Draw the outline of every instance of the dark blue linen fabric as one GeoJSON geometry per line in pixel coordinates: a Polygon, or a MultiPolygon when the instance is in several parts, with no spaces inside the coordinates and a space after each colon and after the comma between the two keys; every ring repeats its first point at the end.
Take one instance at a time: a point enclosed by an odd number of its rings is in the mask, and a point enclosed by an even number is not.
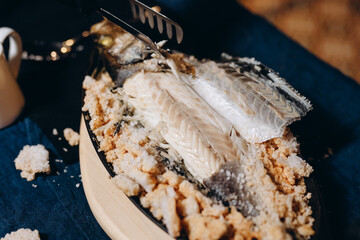
{"type": "MultiPolygon", "coordinates": [[[[184,41],[181,46],[175,46],[180,50],[200,57],[219,58],[221,52],[226,52],[232,55],[254,57],[279,73],[301,93],[311,100],[314,109],[302,120],[291,125],[291,129],[300,141],[302,154],[315,168],[313,175],[319,185],[323,203],[322,208],[326,210],[324,216],[329,225],[329,236],[335,239],[360,239],[360,181],[358,175],[360,168],[360,86],[353,80],[321,61],[284,35],[263,19],[248,12],[234,1],[194,0],[159,0],[157,1],[143,1],[152,5],[157,2],[162,8],[164,13],[180,23],[184,30],[184,41]],[[328,158],[324,158],[330,149],[334,152],[328,158]]],[[[68,145],[51,134],[53,128],[63,129],[68,126],[78,131],[81,102],[81,82],[88,68],[89,53],[86,47],[84,52],[66,60],[56,63],[45,63],[23,62],[19,77],[19,81],[27,102],[24,116],[29,117],[41,127],[43,134],[28,118],[9,128],[0,131],[0,165],[8,167],[1,169],[1,184],[0,193],[1,211],[0,236],[19,227],[32,227],[37,228],[50,239],[103,239],[107,238],[91,215],[82,189],[73,187],[80,179],[69,179],[68,175],[60,171],[67,165],[76,178],[75,172],[79,173],[78,154],[77,150],[71,149],[66,153],[61,150],[68,145]],[[62,154],[64,164],[56,163],[52,157],[52,166],[62,174],[38,177],[34,183],[39,186],[35,189],[19,176],[19,172],[14,169],[13,160],[24,144],[42,142],[57,157],[56,150],[62,154]],[[28,125],[38,130],[26,130],[28,125]],[[44,215],[30,214],[37,211],[44,215]],[[45,134],[53,145],[46,141],[45,134]]],[[[77,35],[100,19],[95,16],[86,18],[51,1],[39,0],[27,1],[9,1],[9,9],[0,9],[0,24],[12,27],[18,31],[23,39],[25,47],[35,40],[63,40],[77,35]]]]}
{"type": "Polygon", "coordinates": [[[0,160],[1,164],[0,173],[0,197],[0,236],[2,237],[7,233],[22,228],[38,229],[42,239],[108,239],[106,235],[98,224],[93,216],[87,203],[81,182],[81,178],[79,164],[66,164],[57,151],[38,126],[28,117],[16,124],[0,131],[0,160]],[[20,171],[15,169],[14,160],[25,145],[35,145],[42,144],[50,151],[50,157],[51,175],[42,174],[37,175],[35,180],[28,182],[20,176],[20,171]]]}

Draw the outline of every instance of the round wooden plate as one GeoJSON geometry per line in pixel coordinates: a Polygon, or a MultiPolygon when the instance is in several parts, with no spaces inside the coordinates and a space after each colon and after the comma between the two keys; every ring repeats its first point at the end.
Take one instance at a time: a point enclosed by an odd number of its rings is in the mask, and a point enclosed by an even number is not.
{"type": "Polygon", "coordinates": [[[92,212],[100,225],[110,238],[115,239],[149,239],[168,240],[173,238],[160,228],[138,209],[126,195],[111,182],[109,174],[104,167],[97,154],[90,139],[83,117],[82,116],[80,130],[80,144],[79,148],[80,166],[84,191],[92,212]]]}

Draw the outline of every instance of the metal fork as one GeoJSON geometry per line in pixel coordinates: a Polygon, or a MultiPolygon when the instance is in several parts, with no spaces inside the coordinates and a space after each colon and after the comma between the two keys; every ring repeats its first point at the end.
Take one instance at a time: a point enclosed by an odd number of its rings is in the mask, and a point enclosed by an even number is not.
{"type": "MultiPolygon", "coordinates": [[[[161,35],[164,31],[164,23],[165,21],[167,37],[172,40],[173,36],[173,29],[175,29],[177,42],[179,45],[182,41],[183,37],[183,31],[179,24],[162,14],[154,10],[142,3],[136,0],[129,0],[133,17],[140,19],[143,24],[146,24],[146,19],[151,28],[154,29],[156,23],[158,31],[159,31],[161,35]]],[[[156,45],[149,37],[115,15],[102,7],[98,7],[97,12],[104,17],[115,24],[120,26],[126,31],[130,33],[143,42],[149,47],[153,50],[161,55],[163,55],[159,50],[156,45]]]]}

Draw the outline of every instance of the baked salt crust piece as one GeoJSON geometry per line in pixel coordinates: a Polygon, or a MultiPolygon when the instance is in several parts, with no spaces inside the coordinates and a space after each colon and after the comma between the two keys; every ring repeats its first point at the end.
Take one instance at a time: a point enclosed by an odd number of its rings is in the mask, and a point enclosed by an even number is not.
{"type": "Polygon", "coordinates": [[[28,145],[24,146],[15,160],[14,159],[16,169],[23,171],[20,174],[22,178],[26,178],[28,182],[35,179],[35,174],[42,172],[48,174],[51,172],[49,162],[49,153],[42,144],[30,146],[28,145]]]}
{"type": "Polygon", "coordinates": [[[113,165],[115,176],[112,181],[129,196],[138,196],[143,207],[148,208],[156,219],[160,220],[165,224],[169,234],[175,237],[185,234],[191,239],[307,239],[314,234],[311,208],[308,204],[311,194],[307,192],[304,178],[310,175],[312,167],[299,157],[299,146],[287,125],[305,115],[311,108],[311,104],[273,71],[255,60],[247,58],[236,58],[226,55],[218,62],[163,52],[168,58],[158,57],[132,36],[108,22],[104,21],[92,27],[92,32],[96,37],[105,68],[98,68],[92,76],[87,76],[83,83],[85,94],[83,110],[90,114],[90,128],[97,138],[100,150],[105,152],[107,161],[113,165]]]}
{"type": "Polygon", "coordinates": [[[40,238],[38,230],[36,230],[32,231],[31,229],[27,229],[21,228],[14,232],[9,233],[4,236],[1,240],[40,240],[40,238]]]}
{"type": "Polygon", "coordinates": [[[70,128],[66,128],[63,130],[63,134],[65,138],[68,142],[70,146],[75,146],[79,145],[80,137],[80,135],[72,129],[70,128]]]}

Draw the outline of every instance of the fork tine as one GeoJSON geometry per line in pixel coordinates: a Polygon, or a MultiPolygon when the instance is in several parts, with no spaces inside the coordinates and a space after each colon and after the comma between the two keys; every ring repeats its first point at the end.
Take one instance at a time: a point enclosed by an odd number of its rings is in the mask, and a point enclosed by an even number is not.
{"type": "Polygon", "coordinates": [[[135,2],[130,1],[131,7],[133,18],[138,18],[137,12],[136,11],[136,7],[134,3],[135,2]]]}
{"type": "Polygon", "coordinates": [[[146,20],[145,14],[145,10],[143,8],[139,7],[139,11],[140,19],[143,24],[145,24],[146,20]]]}
{"type": "Polygon", "coordinates": [[[182,42],[183,36],[183,31],[181,27],[176,24],[175,26],[176,30],[176,36],[178,45],[179,44],[182,42]]]}
{"type": "Polygon", "coordinates": [[[157,15],[156,14],[157,21],[157,25],[158,29],[161,34],[163,33],[163,22],[161,17],[157,15]]]}
{"type": "Polygon", "coordinates": [[[152,13],[153,12],[151,12],[147,10],[146,11],[148,19],[148,22],[152,30],[154,27],[154,17],[152,13]]]}
{"type": "Polygon", "coordinates": [[[170,40],[172,37],[172,24],[170,22],[166,22],[166,25],[167,35],[170,40]]]}

